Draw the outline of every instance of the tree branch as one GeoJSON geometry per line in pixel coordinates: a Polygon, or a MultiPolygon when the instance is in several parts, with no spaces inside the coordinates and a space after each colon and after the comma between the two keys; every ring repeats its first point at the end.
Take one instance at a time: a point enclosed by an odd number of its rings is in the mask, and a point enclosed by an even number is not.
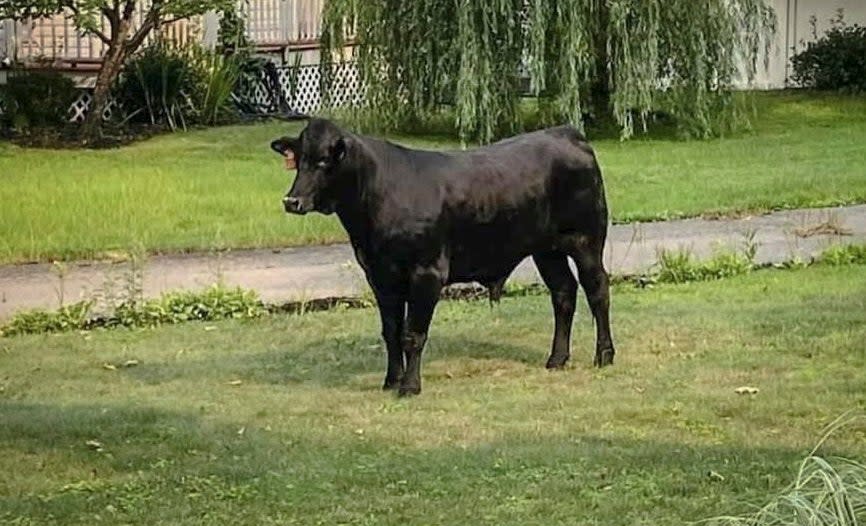
{"type": "Polygon", "coordinates": [[[186,19],[191,17],[189,16],[179,16],[167,19],[166,19],[160,22],[161,25],[167,25],[186,19]]]}
{"type": "MultiPolygon", "coordinates": [[[[160,1],[154,0],[140,27],[136,31],[130,39],[126,43],[128,50],[135,51],[141,45],[148,35],[158,24],[162,5],[160,1]]],[[[134,6],[134,0],[127,0],[127,6],[131,1],[134,6]]]]}
{"type": "Polygon", "coordinates": [[[116,24],[119,19],[119,15],[118,10],[106,7],[104,7],[100,10],[102,15],[109,19],[110,24],[116,24]]]}
{"type": "Polygon", "coordinates": [[[86,32],[94,35],[105,44],[110,46],[112,42],[111,38],[100,30],[92,29],[86,30],[86,32]]]}
{"type": "MultiPolygon", "coordinates": [[[[95,28],[87,28],[82,32],[92,34],[98,38],[107,45],[111,45],[111,39],[106,34],[99,30],[95,28]]],[[[61,3],[62,6],[68,9],[72,12],[74,17],[80,16],[80,11],[78,7],[73,0],[67,0],[61,3]]],[[[105,14],[104,9],[102,14],[105,14]]]]}

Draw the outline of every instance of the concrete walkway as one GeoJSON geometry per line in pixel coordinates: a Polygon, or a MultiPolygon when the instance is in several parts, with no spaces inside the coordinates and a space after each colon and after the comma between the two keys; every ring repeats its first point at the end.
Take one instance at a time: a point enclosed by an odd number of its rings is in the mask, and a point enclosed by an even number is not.
{"type": "MultiPolygon", "coordinates": [[[[708,257],[716,246],[741,249],[751,234],[757,246],[757,262],[762,263],[782,262],[796,257],[807,259],[834,243],[866,243],[866,205],[845,207],[786,211],[759,216],[720,220],[693,219],[611,226],[605,257],[608,270],[613,273],[638,273],[649,269],[657,262],[657,249],[688,249],[698,257],[708,257]]],[[[367,287],[348,244],[327,246],[228,252],[220,255],[202,254],[156,256],[148,259],[144,267],[143,290],[146,297],[158,296],[162,291],[205,287],[220,278],[229,284],[255,289],[266,302],[358,295],[367,287]]],[[[129,272],[129,263],[69,262],[62,280],[49,264],[0,266],[0,320],[20,309],[57,307],[61,289],[66,303],[100,294],[116,294],[129,272]]],[[[527,259],[518,268],[511,279],[526,282],[539,280],[531,260],[527,259]]]]}

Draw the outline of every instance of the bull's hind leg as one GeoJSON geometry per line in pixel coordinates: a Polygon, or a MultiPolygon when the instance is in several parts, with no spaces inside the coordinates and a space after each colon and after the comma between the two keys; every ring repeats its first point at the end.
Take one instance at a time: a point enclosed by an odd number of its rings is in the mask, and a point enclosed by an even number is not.
{"type": "Polygon", "coordinates": [[[603,264],[602,254],[603,250],[603,238],[599,242],[593,243],[575,243],[574,250],[569,252],[577,265],[580,284],[584,289],[588,303],[596,324],[596,351],[594,359],[594,365],[601,367],[613,364],[615,352],[610,329],[609,314],[610,297],[609,292],[609,278],[603,264]]]}
{"type": "Polygon", "coordinates": [[[541,254],[534,254],[533,258],[544,282],[550,290],[555,322],[554,334],[551,353],[546,364],[546,368],[558,368],[563,366],[570,357],[570,337],[575,308],[577,283],[568,264],[567,254],[556,252],[550,252],[541,254]]]}

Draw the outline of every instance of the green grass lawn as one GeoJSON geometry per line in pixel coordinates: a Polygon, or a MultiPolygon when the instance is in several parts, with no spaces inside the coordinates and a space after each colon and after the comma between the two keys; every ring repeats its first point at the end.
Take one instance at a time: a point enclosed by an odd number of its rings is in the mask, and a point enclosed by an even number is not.
{"type": "MultiPolygon", "coordinates": [[[[290,182],[277,157],[267,148],[271,139],[286,133],[296,133],[302,125],[285,123],[229,127],[163,136],[124,148],[104,151],[55,151],[19,148],[0,143],[0,263],[103,256],[140,247],[152,252],[294,245],[338,241],[345,238],[335,218],[319,216],[286,217],[279,202],[290,182]]],[[[759,111],[753,132],[711,141],[681,141],[643,136],[623,144],[615,139],[594,140],[605,175],[613,219],[619,221],[659,219],[707,213],[866,202],[866,166],[863,146],[866,142],[866,99],[808,94],[774,93],[757,95],[759,111]]],[[[398,142],[429,148],[455,148],[448,140],[397,137],[398,142]]]]}
{"type": "MultiPolygon", "coordinates": [[[[616,366],[599,372],[590,367],[593,328],[583,304],[576,324],[574,365],[563,371],[543,370],[552,321],[547,297],[508,298],[493,310],[482,302],[441,304],[426,355],[424,393],[417,399],[400,399],[379,390],[384,360],[374,309],[266,318],[258,321],[174,326],[155,330],[33,336],[0,339],[0,524],[313,524],[678,525],[716,515],[747,512],[785,487],[827,423],[848,409],[866,409],[866,270],[861,266],[761,272],[717,282],[659,286],[649,291],[621,285],[614,290],[614,327],[620,353],[616,366]],[[734,394],[740,385],[760,388],[755,397],[734,394]],[[141,362],[135,367],[103,368],[132,359],[141,362]]],[[[841,429],[821,452],[866,460],[866,427],[841,429]]]]}

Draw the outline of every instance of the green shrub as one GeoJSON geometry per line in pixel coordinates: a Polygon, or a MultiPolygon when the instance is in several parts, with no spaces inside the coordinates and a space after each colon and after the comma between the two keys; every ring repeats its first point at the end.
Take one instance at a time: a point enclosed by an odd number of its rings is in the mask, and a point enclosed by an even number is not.
{"type": "Polygon", "coordinates": [[[166,293],[159,298],[147,300],[130,300],[116,306],[110,314],[96,318],[91,318],[92,301],[86,301],[63,307],[56,311],[36,310],[17,313],[0,331],[0,335],[7,336],[88,329],[100,327],[124,327],[131,328],[152,327],[189,321],[214,321],[226,319],[257,318],[269,313],[254,291],[238,288],[231,288],[221,284],[216,284],[202,291],[183,291],[166,293]]]}
{"type": "Polygon", "coordinates": [[[709,260],[697,262],[689,251],[682,251],[660,250],[658,256],[658,271],[655,277],[656,281],[662,283],[683,283],[697,281],[704,281],[721,279],[746,274],[755,268],[753,251],[748,251],[741,253],[730,251],[717,251],[709,260]]]}
{"type": "Polygon", "coordinates": [[[157,299],[122,304],[117,307],[113,315],[105,324],[109,326],[148,327],[192,321],[212,321],[233,318],[257,318],[268,312],[254,291],[238,288],[230,288],[220,284],[216,284],[201,292],[183,291],[166,293],[157,299]]]}
{"type": "Polygon", "coordinates": [[[199,47],[190,48],[188,56],[195,73],[196,84],[190,87],[190,101],[192,105],[192,118],[200,124],[213,125],[218,123],[232,114],[231,95],[237,84],[241,74],[240,58],[236,56],[227,56],[199,47]]]}
{"type": "Polygon", "coordinates": [[[55,311],[49,311],[41,309],[17,313],[0,331],[3,336],[11,336],[25,334],[34,334],[52,332],[61,332],[86,328],[92,305],[91,301],[84,301],[63,307],[55,311]]]}
{"type": "Polygon", "coordinates": [[[240,73],[237,59],[221,55],[196,45],[179,46],[163,42],[157,42],[143,50],[127,62],[116,87],[116,92],[130,121],[135,122],[167,125],[170,129],[185,128],[189,123],[215,124],[228,114],[231,108],[231,95],[240,73]]]}
{"type": "MultiPolygon", "coordinates": [[[[807,44],[806,49],[796,55],[791,59],[794,73],[793,78],[800,86],[824,90],[837,90],[849,92],[866,92],[866,27],[855,24],[847,25],[844,21],[841,10],[830,27],[821,38],[807,44]]],[[[814,33],[815,21],[813,16],[812,22],[814,33]]]]}
{"type": "Polygon", "coordinates": [[[835,266],[858,264],[866,264],[866,245],[834,245],[823,251],[817,258],[817,263],[835,266]]]}
{"type": "Polygon", "coordinates": [[[0,91],[0,95],[3,99],[4,112],[2,116],[7,125],[20,130],[41,127],[57,127],[68,123],[69,108],[79,94],[72,80],[55,71],[34,71],[9,76],[7,83],[0,91]]]}
{"type": "Polygon", "coordinates": [[[196,72],[189,61],[183,48],[160,41],[145,48],[126,63],[116,89],[118,98],[127,114],[130,121],[154,124],[164,124],[173,129],[186,126],[185,117],[190,114],[191,106],[184,93],[189,92],[197,83],[196,72]]]}

